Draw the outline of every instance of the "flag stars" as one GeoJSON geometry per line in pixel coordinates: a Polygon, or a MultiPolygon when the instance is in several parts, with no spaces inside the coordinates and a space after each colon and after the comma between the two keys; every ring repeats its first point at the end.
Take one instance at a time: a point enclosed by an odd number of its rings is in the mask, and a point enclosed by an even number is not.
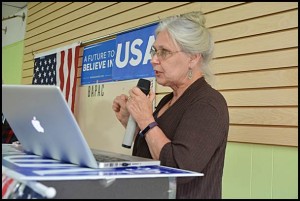
{"type": "Polygon", "coordinates": [[[34,64],[35,62],[32,84],[52,84],[56,84],[56,63],[54,62],[56,54],[52,55],[46,56],[45,57],[37,59],[35,59],[34,64]]]}
{"type": "MultiPolygon", "coordinates": [[[[74,72],[73,74],[73,69],[69,69],[68,63],[71,56],[72,56],[72,60],[78,61],[78,54],[73,54],[69,55],[67,54],[72,53],[68,49],[60,51],[55,53],[46,55],[46,54],[38,58],[35,58],[33,64],[34,64],[32,84],[55,85],[64,85],[63,92],[66,90],[69,91],[73,98],[72,92],[73,93],[74,85],[76,88],[76,77],[74,72]],[[66,78],[68,81],[70,78],[70,82],[66,82],[66,78]],[[58,59],[55,57],[60,56],[58,59]],[[76,59],[75,56],[76,55],[76,59]]],[[[68,98],[68,104],[73,108],[72,102],[75,100],[68,98]]],[[[75,50],[78,51],[79,49],[72,47],[71,51],[75,50]]],[[[77,71],[78,66],[75,66],[77,71]]]]}

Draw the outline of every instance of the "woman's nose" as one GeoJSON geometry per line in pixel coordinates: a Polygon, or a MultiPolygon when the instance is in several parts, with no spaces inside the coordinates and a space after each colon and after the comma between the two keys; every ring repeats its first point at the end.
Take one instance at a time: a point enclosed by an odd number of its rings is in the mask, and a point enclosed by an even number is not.
{"type": "Polygon", "coordinates": [[[153,56],[150,61],[151,64],[154,65],[159,63],[159,61],[157,55],[156,54],[154,55],[153,56]]]}

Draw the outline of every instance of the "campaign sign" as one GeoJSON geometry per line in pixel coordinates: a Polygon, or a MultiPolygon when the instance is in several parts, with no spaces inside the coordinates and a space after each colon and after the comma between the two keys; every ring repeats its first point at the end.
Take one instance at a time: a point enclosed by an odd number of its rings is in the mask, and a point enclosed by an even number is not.
{"type": "Polygon", "coordinates": [[[115,64],[112,70],[112,78],[116,81],[150,77],[154,77],[154,71],[152,66],[150,62],[151,58],[150,51],[151,47],[155,40],[155,30],[157,26],[157,23],[150,25],[131,31],[127,32],[117,35],[116,40],[116,51],[115,64]]]}
{"type": "Polygon", "coordinates": [[[83,52],[82,65],[81,81],[81,85],[88,84],[98,83],[103,82],[112,81],[112,69],[115,63],[115,48],[116,46],[115,39],[112,39],[101,43],[85,47],[83,52]]]}

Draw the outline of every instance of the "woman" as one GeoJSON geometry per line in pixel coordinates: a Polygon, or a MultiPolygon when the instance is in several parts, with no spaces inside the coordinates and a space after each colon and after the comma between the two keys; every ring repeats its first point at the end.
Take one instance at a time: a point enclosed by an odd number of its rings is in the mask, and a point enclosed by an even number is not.
{"type": "Polygon", "coordinates": [[[161,165],[204,173],[204,177],[177,178],[177,187],[176,198],[180,199],[187,198],[211,198],[216,199],[221,198],[222,179],[226,146],[229,126],[228,108],[225,100],[221,94],[210,86],[206,80],[210,74],[208,64],[212,56],[213,48],[213,42],[210,34],[205,25],[205,18],[201,12],[193,12],[176,16],[169,17],[160,22],[156,30],[156,39],[150,52],[152,57],[151,61],[155,74],[157,83],[163,86],[170,87],[173,91],[162,98],[153,114],[152,103],[155,97],[154,92],[150,92],[147,97],[137,86],[129,91],[129,97],[123,94],[115,98],[112,107],[119,121],[125,128],[130,114],[136,120],[138,127],[136,132],[140,132],[135,139],[133,150],[133,155],[161,160],[161,165]],[[146,127],[147,132],[143,131],[146,127]]]}

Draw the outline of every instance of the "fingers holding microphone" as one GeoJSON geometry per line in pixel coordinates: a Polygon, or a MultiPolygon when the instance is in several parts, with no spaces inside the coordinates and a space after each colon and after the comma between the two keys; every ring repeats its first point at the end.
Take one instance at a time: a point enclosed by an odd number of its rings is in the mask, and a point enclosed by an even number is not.
{"type": "Polygon", "coordinates": [[[118,96],[113,100],[113,102],[112,107],[113,111],[118,112],[122,109],[120,108],[124,108],[126,107],[126,103],[128,99],[128,96],[124,95],[126,94],[122,94],[118,96]]]}
{"type": "Polygon", "coordinates": [[[127,109],[126,104],[128,101],[128,96],[124,94],[120,94],[122,95],[116,97],[113,101],[112,108],[116,115],[117,119],[121,122],[124,127],[126,127],[126,126],[129,116],[130,115],[128,110],[127,109]]]}
{"type": "Polygon", "coordinates": [[[137,88],[139,90],[137,87],[134,87],[133,89],[129,90],[129,95],[127,101],[126,106],[130,113],[134,111],[132,110],[136,110],[139,106],[140,102],[139,94],[138,96],[134,91],[135,88],[137,88]]]}
{"type": "Polygon", "coordinates": [[[141,108],[144,104],[142,98],[146,99],[148,97],[146,96],[149,92],[151,84],[149,80],[141,79],[140,78],[137,85],[138,86],[133,88],[133,89],[129,91],[129,99],[126,103],[127,108],[130,113],[122,144],[123,147],[127,148],[131,148],[133,141],[135,134],[136,136],[137,130],[137,124],[136,119],[140,119],[140,118],[143,114],[141,108]]]}
{"type": "Polygon", "coordinates": [[[130,101],[131,100],[131,96],[128,96],[127,101],[130,101]]]}
{"type": "Polygon", "coordinates": [[[154,97],[153,92],[147,95],[142,92],[138,87],[135,87],[130,90],[129,91],[129,95],[128,100],[126,104],[126,106],[130,114],[133,115],[133,116],[135,120],[139,120],[143,119],[144,116],[148,116],[144,114],[148,114],[152,116],[153,111],[152,110],[153,107],[152,104],[154,97]]]}

